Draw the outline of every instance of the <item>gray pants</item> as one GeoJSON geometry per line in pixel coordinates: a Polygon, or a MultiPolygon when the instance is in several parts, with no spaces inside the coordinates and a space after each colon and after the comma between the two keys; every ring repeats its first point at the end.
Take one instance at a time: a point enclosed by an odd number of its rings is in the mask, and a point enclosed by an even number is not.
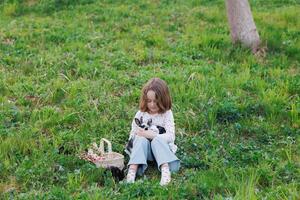
{"type": "Polygon", "coordinates": [[[172,151],[171,151],[169,146],[167,142],[163,139],[159,137],[155,137],[151,142],[147,139],[143,137],[137,136],[136,136],[133,143],[133,147],[132,151],[128,165],[135,164],[139,164],[137,172],[138,175],[142,175],[147,168],[148,167],[147,160],[151,161],[155,160],[158,166],[159,171],[160,170],[160,166],[165,163],[168,163],[171,172],[175,172],[179,170],[180,165],[180,161],[172,151]]]}

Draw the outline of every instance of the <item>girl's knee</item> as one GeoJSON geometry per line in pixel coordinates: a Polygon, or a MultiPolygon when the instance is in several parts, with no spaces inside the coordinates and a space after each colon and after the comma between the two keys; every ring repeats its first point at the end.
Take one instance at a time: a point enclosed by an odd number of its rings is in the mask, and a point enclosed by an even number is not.
{"type": "Polygon", "coordinates": [[[163,138],[159,137],[156,137],[152,139],[151,144],[152,145],[154,145],[158,143],[167,143],[163,138]]]}
{"type": "Polygon", "coordinates": [[[135,138],[136,142],[135,140],[136,143],[141,143],[143,145],[148,145],[149,144],[149,140],[147,138],[139,136],[136,136],[136,140],[135,138]]]}

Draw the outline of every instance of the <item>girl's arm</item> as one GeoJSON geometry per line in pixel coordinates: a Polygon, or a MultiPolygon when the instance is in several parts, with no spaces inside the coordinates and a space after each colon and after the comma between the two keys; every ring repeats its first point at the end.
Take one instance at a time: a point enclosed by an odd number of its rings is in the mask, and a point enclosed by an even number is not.
{"type": "MultiPolygon", "coordinates": [[[[131,126],[131,129],[129,138],[133,137],[137,132],[139,129],[139,128],[135,122],[135,120],[133,119],[131,126]]],[[[135,115],[135,117],[134,118],[136,118],[140,119],[141,113],[139,110],[135,115]]]]}
{"type": "Polygon", "coordinates": [[[154,133],[152,130],[145,130],[141,128],[138,128],[137,133],[138,136],[144,137],[148,139],[152,139],[151,140],[159,134],[154,133]]]}
{"type": "Polygon", "coordinates": [[[164,128],[166,129],[166,133],[164,134],[157,135],[157,137],[161,137],[167,141],[167,143],[173,143],[175,140],[175,126],[173,114],[171,110],[170,110],[166,112],[164,116],[165,118],[165,126],[164,128]]]}

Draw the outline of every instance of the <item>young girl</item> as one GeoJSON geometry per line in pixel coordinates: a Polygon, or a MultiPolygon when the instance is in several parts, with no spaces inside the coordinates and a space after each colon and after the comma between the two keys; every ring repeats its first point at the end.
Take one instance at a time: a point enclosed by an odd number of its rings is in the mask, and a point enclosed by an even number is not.
{"type": "Polygon", "coordinates": [[[143,174],[147,167],[147,160],[151,161],[155,160],[158,166],[158,170],[161,171],[161,176],[160,185],[167,185],[171,180],[171,172],[175,172],[179,170],[180,162],[175,154],[177,147],[174,143],[175,139],[175,127],[173,115],[171,110],[172,104],[168,87],[164,81],[158,78],[153,78],[146,83],[142,90],[139,108],[141,109],[135,114],[135,119],[141,119],[145,122],[150,122],[154,125],[163,127],[165,130],[165,134],[159,134],[150,129],[146,130],[139,127],[133,119],[130,135],[130,138],[134,137],[133,145],[128,165],[129,167],[127,177],[127,182],[132,184],[135,180],[136,174],[141,175],[143,174]]]}

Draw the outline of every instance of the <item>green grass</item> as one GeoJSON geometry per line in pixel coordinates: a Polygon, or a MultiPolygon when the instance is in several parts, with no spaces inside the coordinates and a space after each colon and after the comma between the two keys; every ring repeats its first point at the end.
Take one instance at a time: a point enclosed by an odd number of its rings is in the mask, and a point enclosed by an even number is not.
{"type": "Polygon", "coordinates": [[[2,199],[215,199],[300,199],[300,147],[300,71],[299,66],[300,56],[300,29],[299,2],[295,0],[279,0],[273,1],[251,0],[252,11],[261,39],[268,49],[265,58],[256,58],[249,50],[239,46],[232,46],[227,22],[224,2],[220,0],[137,1],[57,0],[46,1],[42,0],[0,0],[0,191],[2,199]],[[176,143],[180,146],[177,154],[181,161],[181,169],[173,178],[171,185],[165,188],[159,186],[159,174],[152,165],[143,177],[139,177],[136,184],[130,185],[115,182],[109,173],[77,158],[77,154],[92,142],[104,137],[112,141],[114,151],[123,152],[133,116],[137,110],[141,87],[151,77],[159,77],[167,81],[171,90],[176,127],[176,143]]]}

